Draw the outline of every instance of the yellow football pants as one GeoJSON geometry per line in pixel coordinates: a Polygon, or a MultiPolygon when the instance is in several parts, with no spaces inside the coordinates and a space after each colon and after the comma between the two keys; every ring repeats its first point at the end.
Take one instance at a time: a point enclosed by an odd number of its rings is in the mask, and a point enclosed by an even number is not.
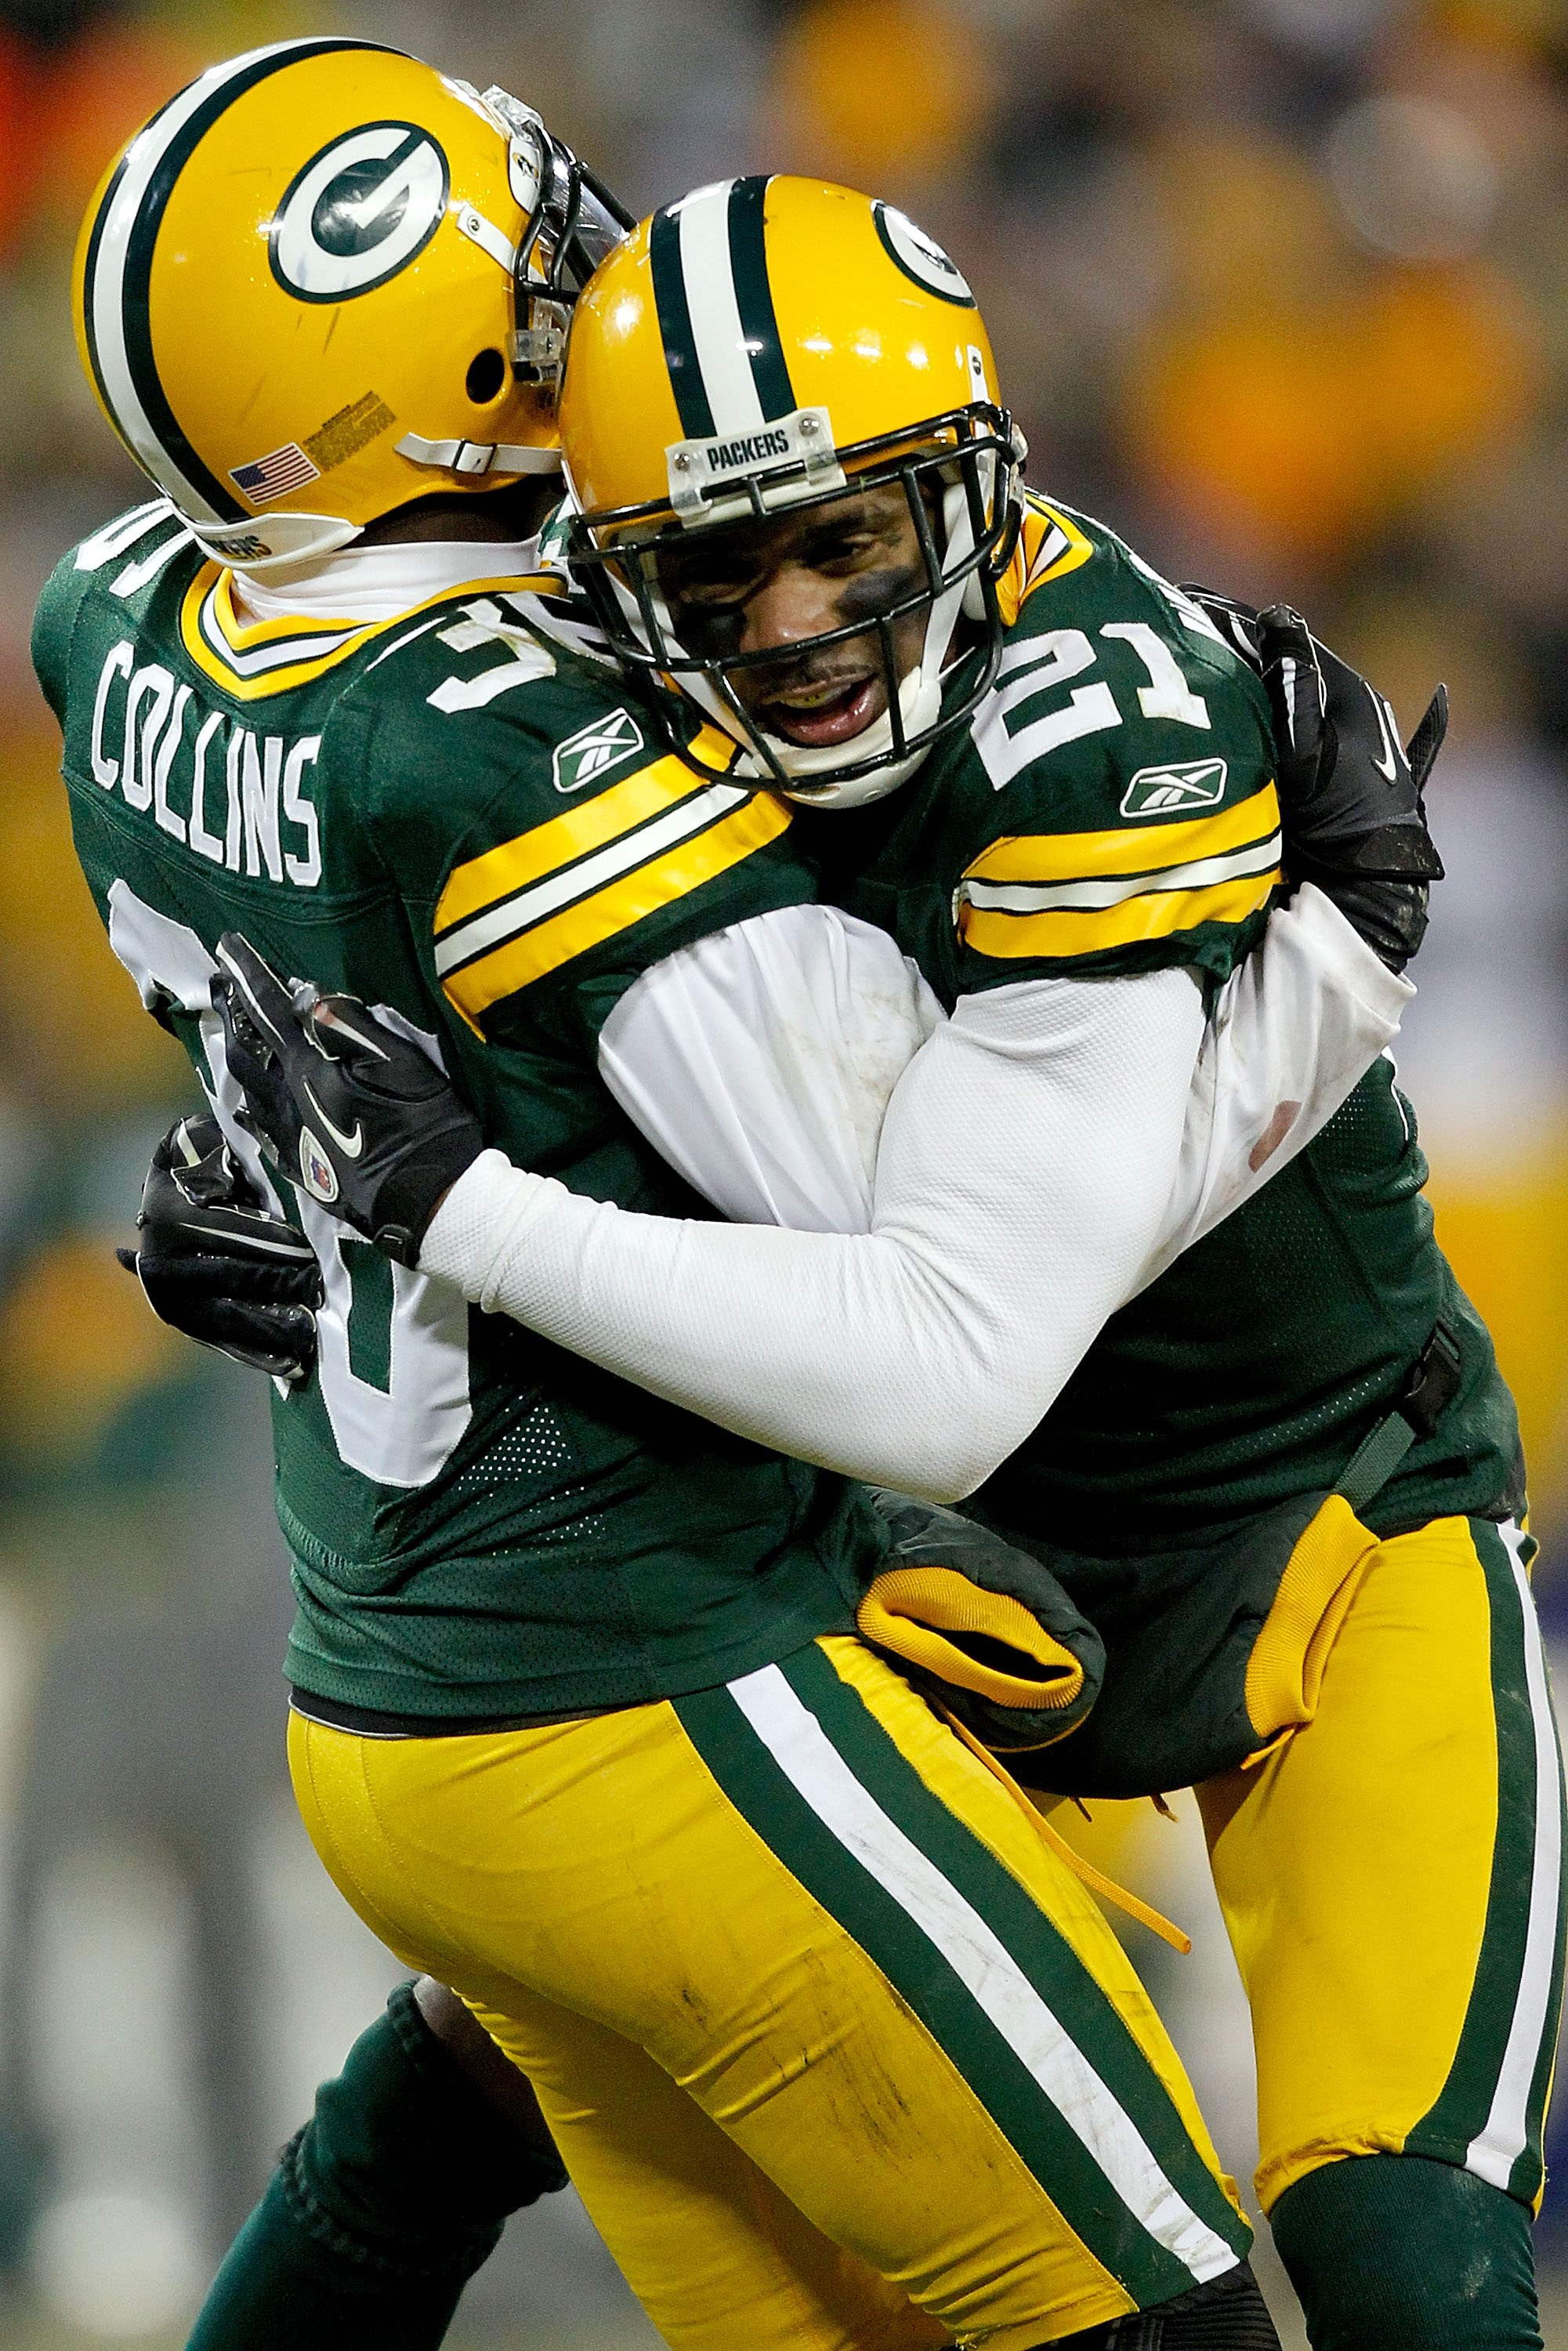
{"type": "Polygon", "coordinates": [[[1218,1894],[1253,2014],[1260,2102],[1259,2197],[1266,2211],[1300,2177],[1343,2157],[1404,2151],[1460,2165],[1534,2207],[1542,2186],[1542,2139],[1563,1990],[1563,1771],[1526,1564],[1532,1548],[1516,1528],[1451,1517],[1375,1546],[1326,1660],[1313,1719],[1253,1768],[1228,1773],[1198,1791],[1218,1894]]]}
{"type": "Polygon", "coordinates": [[[655,2325],[680,2351],[902,2351],[957,2337],[1019,2351],[1176,2297],[1235,2265],[1249,2238],[1163,2028],[1100,1913],[1019,1806],[898,1676],[852,1638],[830,1638],[723,1689],[565,1725],[478,1736],[379,1740],[293,1718],[290,1756],[301,1813],[324,1863],[358,1913],[402,1959],[453,1985],[531,2081],[585,2201],[655,2325]]]}

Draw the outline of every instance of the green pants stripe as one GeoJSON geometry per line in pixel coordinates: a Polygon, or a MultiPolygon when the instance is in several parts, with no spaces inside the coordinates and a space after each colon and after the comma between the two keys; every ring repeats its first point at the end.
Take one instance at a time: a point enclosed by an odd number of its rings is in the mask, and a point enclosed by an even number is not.
{"type": "Polygon", "coordinates": [[[1018,1882],[923,1782],[860,1698],[815,1647],[721,1690],[677,1702],[680,1721],[724,1792],[785,1865],[873,1959],[977,2094],[1070,2226],[1142,2306],[1167,2300],[1230,2266],[1249,2238],[1192,2143],[1168,2095],[1107,1997],[1018,1882]]]}
{"type": "Polygon", "coordinates": [[[1542,2189],[1544,2116],[1563,1991],[1564,1920],[1563,1773],[1544,1660],[1525,1569],[1531,1548],[1516,1529],[1473,1520],[1471,1530],[1487,1580],[1491,1625],[1491,1666],[1498,1754],[1498,1827],[1481,1949],[1454,2064],[1437,2099],[1406,2139],[1405,2151],[1456,2162],[1529,2204],[1542,2189]]]}

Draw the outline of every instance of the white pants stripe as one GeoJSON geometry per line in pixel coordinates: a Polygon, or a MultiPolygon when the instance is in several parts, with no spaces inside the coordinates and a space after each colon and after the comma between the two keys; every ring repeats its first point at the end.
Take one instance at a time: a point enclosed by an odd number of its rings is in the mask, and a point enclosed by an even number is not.
{"type": "Polygon", "coordinates": [[[1150,2236],[1184,2264],[1197,2282],[1206,2282],[1237,2266],[1238,2254],[1189,2207],[1166,2175],[1140,2132],[987,1922],[893,1821],[861,1783],[777,1665],[729,1683],[728,1693],[797,1791],[847,1852],[889,1894],[942,1955],[1150,2236]]]}
{"type": "Polygon", "coordinates": [[[1531,1591],[1521,1556],[1522,1536],[1511,1521],[1499,1529],[1509,1552],[1521,1602],[1526,1674],[1535,1746],[1535,1846],[1524,1960],[1511,2026],[1486,2125],[1467,2149],[1466,2168],[1506,2191],[1514,2165],[1529,2142],[1529,2107],[1543,2036],[1547,2029],[1554,1964],[1562,1858],[1561,1765],[1549,1695],[1546,1667],[1531,1591]]]}

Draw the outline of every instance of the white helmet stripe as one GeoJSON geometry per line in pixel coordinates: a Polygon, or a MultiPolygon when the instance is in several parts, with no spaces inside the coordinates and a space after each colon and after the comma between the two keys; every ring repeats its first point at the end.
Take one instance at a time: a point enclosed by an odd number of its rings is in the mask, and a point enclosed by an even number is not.
{"type": "Polygon", "coordinates": [[[175,426],[148,413],[161,402],[161,386],[139,381],[127,328],[127,299],[145,308],[146,285],[127,283],[141,270],[131,267],[134,238],[152,201],[154,229],[169,191],[161,183],[161,168],[197,118],[228,89],[235,98],[279,63],[322,51],[382,46],[329,37],[270,44],[211,68],[172,99],[131,144],[104,200],[89,252],[83,305],[95,369],[106,404],[138,460],[183,512],[200,523],[242,520],[246,509],[204,465],[175,426]]]}
{"type": "Polygon", "coordinates": [[[697,364],[713,417],[712,434],[737,437],[756,432],[766,421],[753,374],[741,318],[732,262],[729,232],[729,198],[736,183],[731,179],[697,191],[672,208],[678,219],[680,259],[697,364]]]}

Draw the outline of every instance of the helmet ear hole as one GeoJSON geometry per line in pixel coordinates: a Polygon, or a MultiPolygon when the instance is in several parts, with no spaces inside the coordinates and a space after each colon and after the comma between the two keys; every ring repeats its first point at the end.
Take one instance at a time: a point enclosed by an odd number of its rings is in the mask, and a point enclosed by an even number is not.
{"type": "Polygon", "coordinates": [[[469,401],[476,405],[486,405],[495,399],[504,387],[507,372],[506,362],[501,350],[492,347],[480,351],[470,363],[465,376],[465,388],[469,401]]]}

